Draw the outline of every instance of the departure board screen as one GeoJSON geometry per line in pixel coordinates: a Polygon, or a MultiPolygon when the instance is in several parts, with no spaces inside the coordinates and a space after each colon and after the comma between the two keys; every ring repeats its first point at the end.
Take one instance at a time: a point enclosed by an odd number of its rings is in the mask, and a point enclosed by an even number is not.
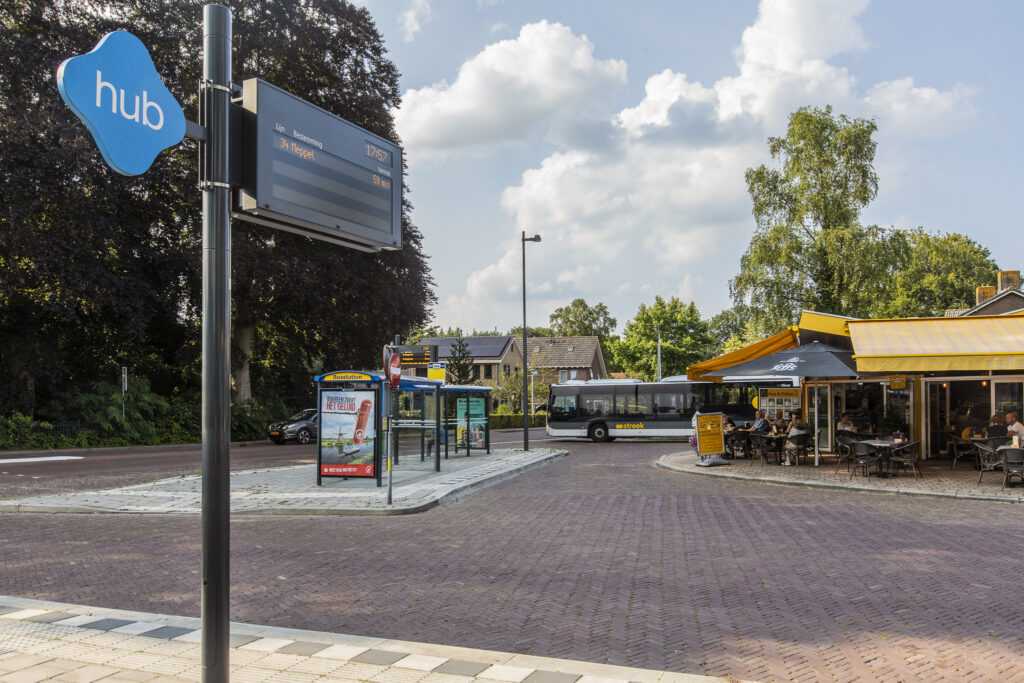
{"type": "Polygon", "coordinates": [[[236,214],[254,221],[367,250],[401,249],[401,149],[390,142],[258,79],[252,79],[243,85],[243,107],[248,113],[243,136],[248,149],[243,152],[243,188],[236,214]]]}

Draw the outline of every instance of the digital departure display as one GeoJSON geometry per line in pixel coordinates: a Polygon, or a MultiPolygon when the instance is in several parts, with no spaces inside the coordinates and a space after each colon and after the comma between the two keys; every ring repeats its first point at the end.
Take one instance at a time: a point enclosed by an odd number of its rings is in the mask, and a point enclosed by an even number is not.
{"type": "Polygon", "coordinates": [[[241,218],[370,251],[401,248],[401,149],[394,144],[269,84],[252,78],[244,83],[242,103],[246,113],[243,125],[246,150],[243,154],[242,190],[235,215],[241,218]]]}

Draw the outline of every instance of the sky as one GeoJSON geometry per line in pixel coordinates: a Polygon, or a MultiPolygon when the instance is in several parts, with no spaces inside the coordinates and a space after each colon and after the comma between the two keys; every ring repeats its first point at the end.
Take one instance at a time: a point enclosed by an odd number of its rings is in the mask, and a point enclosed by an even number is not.
{"type": "Polygon", "coordinates": [[[413,220],[422,232],[439,299],[431,323],[471,330],[506,330],[522,322],[522,232],[542,235],[541,243],[527,243],[527,324],[547,326],[549,313],[576,298],[605,303],[621,327],[657,295],[693,300],[706,318],[731,305],[728,286],[755,227],[743,171],[769,162],[766,137],[784,134],[789,114],[801,106],[832,106],[835,112],[877,121],[879,195],[862,215],[863,223],[966,234],[990,249],[1002,269],[1021,269],[1024,259],[1017,205],[1022,180],[1019,73],[1024,3],[1012,1],[868,0],[640,0],[629,3],[594,0],[364,0],[401,74],[403,102],[394,113],[406,156],[413,220]]]}

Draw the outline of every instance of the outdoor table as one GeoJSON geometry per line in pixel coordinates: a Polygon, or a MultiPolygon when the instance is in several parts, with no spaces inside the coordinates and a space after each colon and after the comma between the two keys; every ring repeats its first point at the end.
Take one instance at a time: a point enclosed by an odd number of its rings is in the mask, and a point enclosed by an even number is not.
{"type": "Polygon", "coordinates": [[[894,447],[903,444],[897,444],[893,441],[874,439],[859,441],[862,443],[870,445],[879,450],[879,458],[877,459],[875,476],[887,476],[890,472],[884,472],[882,468],[891,469],[891,452],[894,447]]]}

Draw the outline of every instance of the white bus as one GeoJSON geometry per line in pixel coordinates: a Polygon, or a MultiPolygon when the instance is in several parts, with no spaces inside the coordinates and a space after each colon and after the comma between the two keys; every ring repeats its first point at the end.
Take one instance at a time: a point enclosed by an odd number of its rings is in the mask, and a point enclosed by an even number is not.
{"type": "Polygon", "coordinates": [[[726,414],[739,426],[754,419],[754,402],[758,387],[794,386],[791,377],[744,378],[740,380],[727,378],[721,383],[691,381],[682,376],[668,378],[656,383],[645,383],[638,380],[603,380],[575,381],[551,385],[547,408],[546,432],[551,437],[587,437],[596,442],[611,441],[618,437],[689,437],[693,432],[692,418],[695,412],[705,413],[718,412],[726,414]]]}

